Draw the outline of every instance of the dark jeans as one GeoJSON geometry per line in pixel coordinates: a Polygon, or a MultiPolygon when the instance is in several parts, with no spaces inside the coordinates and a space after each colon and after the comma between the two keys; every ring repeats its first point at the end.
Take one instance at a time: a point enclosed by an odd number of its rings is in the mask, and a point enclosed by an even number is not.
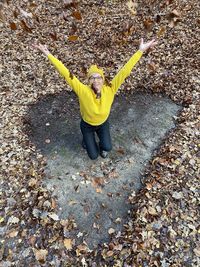
{"type": "Polygon", "coordinates": [[[83,140],[85,144],[87,152],[89,157],[93,160],[97,158],[99,154],[99,149],[101,150],[110,151],[112,148],[110,133],[109,124],[108,118],[103,124],[97,126],[93,126],[87,123],[82,119],[80,125],[81,131],[83,136],[83,140]],[[100,141],[99,144],[99,148],[95,140],[95,131],[100,141]]]}

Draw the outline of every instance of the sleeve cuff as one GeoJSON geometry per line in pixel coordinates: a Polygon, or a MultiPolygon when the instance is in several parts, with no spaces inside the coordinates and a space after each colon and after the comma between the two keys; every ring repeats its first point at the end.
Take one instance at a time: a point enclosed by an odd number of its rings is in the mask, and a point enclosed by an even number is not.
{"type": "Polygon", "coordinates": [[[137,50],[138,54],[142,55],[143,53],[143,51],[139,50],[138,51],[137,50]]]}

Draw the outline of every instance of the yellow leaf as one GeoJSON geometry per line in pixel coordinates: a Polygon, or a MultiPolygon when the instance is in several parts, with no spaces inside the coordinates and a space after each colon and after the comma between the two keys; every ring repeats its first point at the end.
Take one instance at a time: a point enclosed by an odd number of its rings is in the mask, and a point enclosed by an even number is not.
{"type": "Polygon", "coordinates": [[[75,35],[72,35],[68,37],[68,40],[71,41],[76,41],[79,37],[75,35]]]}
{"type": "Polygon", "coordinates": [[[137,14],[137,10],[136,9],[138,5],[137,3],[132,1],[133,0],[129,0],[126,4],[128,8],[133,15],[136,15],[137,14]]]}
{"type": "Polygon", "coordinates": [[[157,35],[157,37],[160,37],[161,36],[165,33],[166,29],[165,27],[161,27],[158,32],[157,35]]]}
{"type": "Polygon", "coordinates": [[[102,189],[101,188],[97,188],[96,191],[98,193],[102,193],[102,189]]]}
{"type": "Polygon", "coordinates": [[[157,215],[157,212],[155,208],[151,207],[149,207],[148,210],[149,214],[153,215],[157,215]]]}
{"type": "Polygon", "coordinates": [[[176,165],[180,165],[180,161],[179,160],[175,160],[174,162],[176,165]]]}
{"type": "Polygon", "coordinates": [[[67,250],[71,250],[72,248],[72,240],[70,239],[64,239],[64,245],[67,250]]]}

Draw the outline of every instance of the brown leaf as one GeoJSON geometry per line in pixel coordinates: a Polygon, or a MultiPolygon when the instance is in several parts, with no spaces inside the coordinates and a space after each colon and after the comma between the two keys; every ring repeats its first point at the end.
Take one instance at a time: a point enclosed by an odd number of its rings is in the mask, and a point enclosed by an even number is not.
{"type": "Polygon", "coordinates": [[[12,237],[16,237],[18,235],[18,231],[14,230],[10,231],[12,232],[9,232],[8,236],[12,238],[12,237]]]}
{"type": "Polygon", "coordinates": [[[78,11],[74,11],[72,14],[72,16],[76,18],[78,20],[82,20],[82,17],[80,12],[78,11]]]}
{"type": "Polygon", "coordinates": [[[95,177],[93,178],[92,179],[92,186],[94,186],[96,188],[102,186],[104,183],[104,179],[101,177],[95,177]]]}
{"type": "Polygon", "coordinates": [[[111,250],[107,252],[107,256],[109,257],[113,256],[114,252],[111,250]]]}
{"type": "Polygon", "coordinates": [[[15,10],[13,11],[13,15],[16,19],[18,17],[19,13],[18,14],[17,10],[15,10]]]}
{"type": "Polygon", "coordinates": [[[36,237],[35,236],[31,236],[28,240],[31,245],[34,246],[36,241],[36,237]]]}
{"type": "Polygon", "coordinates": [[[120,146],[117,150],[117,152],[123,155],[125,154],[125,150],[121,147],[120,146]]]}
{"type": "Polygon", "coordinates": [[[152,188],[152,184],[150,183],[146,183],[146,188],[149,190],[153,189],[152,188]]]}
{"type": "Polygon", "coordinates": [[[74,2],[76,1],[70,0],[64,0],[64,8],[66,8],[67,9],[73,7],[71,8],[76,8],[78,4],[79,3],[74,2]]]}
{"type": "Polygon", "coordinates": [[[55,32],[51,33],[50,34],[51,38],[55,41],[57,41],[58,40],[57,35],[57,33],[55,32]]]}
{"type": "Polygon", "coordinates": [[[150,71],[154,73],[156,69],[156,65],[152,62],[153,63],[148,63],[147,66],[150,71]]]}
{"type": "Polygon", "coordinates": [[[89,249],[86,244],[83,243],[83,244],[78,245],[76,251],[76,255],[79,256],[82,254],[83,254],[89,251],[89,249]]]}
{"type": "Polygon", "coordinates": [[[58,206],[57,205],[55,199],[52,198],[51,201],[51,208],[54,209],[58,206]]]}
{"type": "Polygon", "coordinates": [[[10,28],[13,30],[17,30],[17,25],[13,22],[10,23],[10,28]]]}
{"type": "Polygon", "coordinates": [[[153,26],[153,21],[150,19],[148,19],[143,22],[144,26],[147,31],[151,31],[151,30],[153,26]]]}
{"type": "Polygon", "coordinates": [[[21,25],[23,29],[27,32],[32,33],[32,29],[28,26],[24,20],[21,20],[21,25]]]}

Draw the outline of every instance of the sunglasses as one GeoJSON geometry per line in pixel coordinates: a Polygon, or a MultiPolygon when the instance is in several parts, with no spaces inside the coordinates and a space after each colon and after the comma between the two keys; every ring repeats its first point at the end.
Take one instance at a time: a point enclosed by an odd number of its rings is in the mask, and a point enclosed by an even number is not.
{"type": "Polygon", "coordinates": [[[98,81],[102,80],[102,77],[100,76],[95,77],[91,76],[89,79],[90,81],[94,81],[96,79],[98,81]]]}

